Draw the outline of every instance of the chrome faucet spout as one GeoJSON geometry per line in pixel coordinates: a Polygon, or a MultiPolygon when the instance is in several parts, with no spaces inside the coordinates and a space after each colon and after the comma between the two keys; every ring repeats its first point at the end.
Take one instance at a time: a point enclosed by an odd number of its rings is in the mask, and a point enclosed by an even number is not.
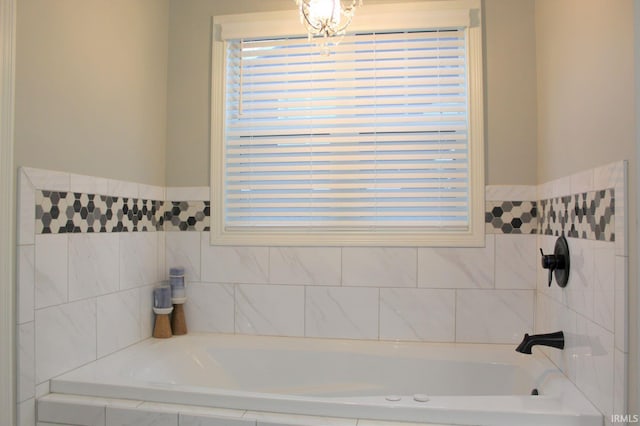
{"type": "Polygon", "coordinates": [[[563,331],[558,331],[553,333],[532,335],[526,334],[521,342],[516,349],[516,351],[525,354],[532,354],[531,348],[536,345],[548,346],[560,349],[564,349],[564,335],[563,331]]]}

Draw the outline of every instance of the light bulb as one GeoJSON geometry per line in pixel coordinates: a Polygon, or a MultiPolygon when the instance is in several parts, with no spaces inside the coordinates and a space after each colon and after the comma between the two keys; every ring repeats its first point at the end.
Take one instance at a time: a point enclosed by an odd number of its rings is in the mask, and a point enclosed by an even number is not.
{"type": "Polygon", "coordinates": [[[313,26],[319,26],[321,27],[334,24],[338,24],[340,21],[341,7],[340,0],[311,0],[309,4],[309,20],[313,26]]]}

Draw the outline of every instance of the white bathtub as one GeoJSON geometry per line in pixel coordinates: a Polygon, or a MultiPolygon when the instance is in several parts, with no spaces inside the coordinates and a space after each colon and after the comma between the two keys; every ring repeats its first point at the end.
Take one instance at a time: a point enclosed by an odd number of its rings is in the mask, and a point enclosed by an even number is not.
{"type": "Polygon", "coordinates": [[[524,355],[514,352],[514,345],[436,344],[199,334],[193,334],[164,340],[150,339],[51,380],[51,392],[148,401],[320,416],[465,425],[547,425],[602,426],[603,417],[562,374],[542,354],[524,355]],[[538,389],[540,396],[529,395],[534,388],[538,389]]]}

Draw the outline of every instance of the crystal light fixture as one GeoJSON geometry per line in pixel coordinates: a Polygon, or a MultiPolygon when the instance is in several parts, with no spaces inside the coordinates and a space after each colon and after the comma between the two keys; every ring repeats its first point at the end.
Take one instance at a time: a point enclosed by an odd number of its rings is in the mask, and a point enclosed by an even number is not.
{"type": "MultiPolygon", "coordinates": [[[[318,43],[328,54],[329,37],[340,37],[344,35],[347,27],[353,19],[354,13],[357,5],[362,5],[362,0],[352,0],[349,2],[344,2],[340,0],[296,0],[299,10],[301,21],[307,29],[308,35],[310,40],[315,37],[323,37],[318,43]]],[[[333,44],[338,44],[339,40],[333,42],[333,44]]]]}

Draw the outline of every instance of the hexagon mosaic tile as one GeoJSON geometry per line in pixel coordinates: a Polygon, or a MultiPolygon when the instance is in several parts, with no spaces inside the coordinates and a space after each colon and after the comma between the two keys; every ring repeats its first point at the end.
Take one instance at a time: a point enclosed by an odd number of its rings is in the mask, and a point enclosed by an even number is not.
{"type": "Polygon", "coordinates": [[[615,189],[607,189],[544,200],[540,201],[540,213],[539,230],[541,234],[558,236],[564,232],[567,237],[615,242],[615,189]]]}
{"type": "Polygon", "coordinates": [[[167,211],[164,212],[164,230],[187,231],[209,231],[210,215],[210,201],[173,201],[167,203],[167,211]]]}
{"type": "MultiPolygon", "coordinates": [[[[102,232],[189,231],[208,231],[210,227],[210,201],[161,201],[70,192],[46,191],[36,191],[36,231],[40,234],[57,233],[102,232]]],[[[488,234],[531,234],[560,235],[563,231],[569,237],[610,241],[615,241],[615,198],[613,189],[609,189],[538,201],[487,201],[485,208],[485,229],[488,234]]]]}
{"type": "Polygon", "coordinates": [[[537,232],[537,203],[530,201],[493,201],[486,203],[485,221],[486,225],[485,232],[489,234],[501,233],[506,234],[533,234],[537,232]]]}
{"type": "Polygon", "coordinates": [[[171,202],[68,192],[46,191],[37,191],[35,208],[36,230],[37,234],[62,233],[138,232],[168,230],[193,231],[207,231],[209,227],[209,201],[171,202]]]}

